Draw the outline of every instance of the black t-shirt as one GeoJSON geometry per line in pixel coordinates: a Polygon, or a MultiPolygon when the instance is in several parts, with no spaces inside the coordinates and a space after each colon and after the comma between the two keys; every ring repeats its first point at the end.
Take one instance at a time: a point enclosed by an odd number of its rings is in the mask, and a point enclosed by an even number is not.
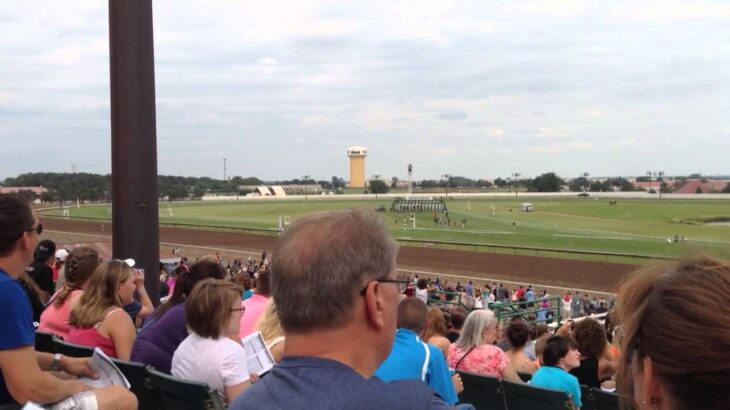
{"type": "Polygon", "coordinates": [[[39,296],[34,293],[22,280],[17,280],[17,281],[23,289],[30,302],[31,308],[32,306],[33,320],[35,322],[40,322],[40,317],[45,307],[39,296]]]}
{"type": "Polygon", "coordinates": [[[578,380],[581,385],[585,385],[589,387],[600,388],[601,384],[598,375],[598,359],[594,357],[580,360],[580,367],[572,369],[569,373],[578,378],[578,380]]]}
{"type": "Polygon", "coordinates": [[[53,282],[53,273],[51,267],[44,262],[40,261],[33,261],[29,267],[26,270],[31,278],[36,282],[41,290],[46,292],[50,298],[55,292],[55,286],[53,282]]]}

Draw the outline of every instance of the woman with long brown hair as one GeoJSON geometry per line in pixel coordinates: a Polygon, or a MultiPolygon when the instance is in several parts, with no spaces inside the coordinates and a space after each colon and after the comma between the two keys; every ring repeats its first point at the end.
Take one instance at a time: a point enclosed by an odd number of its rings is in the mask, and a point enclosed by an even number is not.
{"type": "Polygon", "coordinates": [[[691,409],[722,410],[730,408],[730,322],[727,317],[727,298],[730,293],[730,264],[705,258],[643,268],[628,277],[619,288],[617,313],[619,323],[624,329],[618,381],[620,390],[637,409],[691,409]]]}
{"type": "Polygon", "coordinates": [[[446,337],[447,329],[445,315],[440,309],[432,307],[428,309],[426,327],[424,331],[422,339],[428,343],[440,348],[447,358],[450,342],[446,337]]]}
{"type": "Polygon", "coordinates": [[[51,298],[48,305],[42,314],[40,320],[39,330],[49,332],[66,339],[68,338],[70,327],[69,320],[71,311],[78,303],[89,279],[99,265],[99,254],[94,248],[81,246],[74,248],[65,259],[65,281],[63,285],[51,298]]]}
{"type": "Polygon", "coordinates": [[[608,347],[608,343],[605,330],[595,319],[589,317],[579,321],[575,325],[572,334],[577,343],[581,355],[580,366],[574,369],[570,370],[570,373],[577,377],[580,383],[589,387],[601,388],[601,381],[610,379],[616,371],[616,366],[613,355],[608,347]]]}
{"type": "Polygon", "coordinates": [[[71,310],[70,319],[70,329],[68,337],[69,342],[100,348],[109,356],[129,361],[133,342],[136,336],[135,326],[131,318],[121,307],[133,300],[135,287],[134,283],[135,271],[123,261],[113,260],[101,264],[94,272],[88,281],[88,285],[80,299],[78,305],[71,310]]]}

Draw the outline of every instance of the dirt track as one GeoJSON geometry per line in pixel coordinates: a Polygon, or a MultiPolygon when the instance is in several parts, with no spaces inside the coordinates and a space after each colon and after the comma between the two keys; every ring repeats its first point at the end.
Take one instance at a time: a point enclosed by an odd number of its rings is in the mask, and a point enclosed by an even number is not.
{"type": "MultiPolygon", "coordinates": [[[[589,289],[612,292],[623,275],[637,267],[633,265],[540,257],[448,250],[407,247],[402,247],[398,259],[398,266],[407,269],[456,274],[467,274],[471,276],[500,279],[526,283],[538,283],[560,287],[589,289]]],[[[224,249],[265,250],[271,251],[276,237],[272,236],[245,234],[237,232],[213,231],[160,227],[160,241],[193,246],[205,246],[224,249]]],[[[102,223],[96,222],[43,218],[43,224],[48,230],[93,234],[102,234],[102,223]]],[[[104,222],[104,233],[111,234],[111,222],[104,222]]]]}

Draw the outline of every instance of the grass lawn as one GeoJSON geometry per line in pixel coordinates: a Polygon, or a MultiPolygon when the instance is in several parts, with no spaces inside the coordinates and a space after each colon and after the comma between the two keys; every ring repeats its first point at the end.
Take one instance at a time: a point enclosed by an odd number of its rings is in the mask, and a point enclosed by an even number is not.
{"type": "MultiPolygon", "coordinates": [[[[384,216],[396,237],[422,240],[451,241],[629,253],[670,256],[679,256],[699,249],[724,257],[730,257],[730,225],[687,224],[679,221],[717,216],[730,216],[730,202],[722,200],[619,200],[616,206],[609,206],[609,200],[529,198],[536,212],[520,212],[521,198],[449,199],[447,203],[451,225],[434,224],[432,213],[415,213],[416,229],[411,228],[410,214],[385,212],[384,216]],[[668,243],[667,239],[675,235],[684,236],[689,240],[683,243],[668,243]],[[467,222],[462,228],[462,218],[467,222]],[[406,217],[406,229],[402,226],[406,217]]],[[[290,220],[311,212],[360,206],[373,209],[382,204],[389,210],[392,200],[365,200],[311,199],[307,201],[302,200],[264,200],[229,202],[186,202],[160,205],[160,222],[221,226],[276,229],[280,216],[290,220]]],[[[102,219],[111,219],[111,208],[105,205],[69,209],[70,215],[102,219]]],[[[45,212],[60,215],[59,210],[45,212]]]]}

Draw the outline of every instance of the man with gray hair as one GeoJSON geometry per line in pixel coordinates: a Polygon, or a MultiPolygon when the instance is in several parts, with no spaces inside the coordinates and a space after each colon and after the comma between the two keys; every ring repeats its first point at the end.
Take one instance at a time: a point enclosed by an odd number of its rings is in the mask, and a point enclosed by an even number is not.
{"type": "Polygon", "coordinates": [[[344,211],[318,213],[300,218],[281,236],[274,247],[271,268],[271,287],[281,325],[286,335],[284,358],[272,371],[235,400],[229,408],[233,410],[260,409],[443,409],[449,408],[423,383],[415,380],[386,383],[371,376],[389,354],[394,340],[400,291],[409,281],[397,279],[395,264],[398,246],[382,220],[375,212],[363,209],[351,209],[344,211]]]}

